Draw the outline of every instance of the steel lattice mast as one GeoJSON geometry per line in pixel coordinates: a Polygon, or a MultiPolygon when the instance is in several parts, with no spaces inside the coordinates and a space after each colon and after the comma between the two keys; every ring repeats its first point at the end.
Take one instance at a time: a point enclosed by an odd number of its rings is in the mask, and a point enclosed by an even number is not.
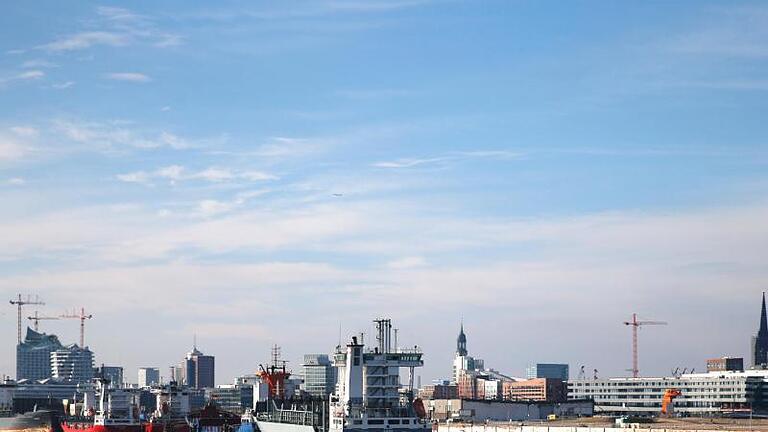
{"type": "Polygon", "coordinates": [[[22,299],[22,295],[18,293],[18,298],[15,300],[10,300],[10,304],[17,305],[18,314],[17,319],[17,340],[20,345],[22,341],[22,307],[25,305],[44,305],[45,303],[41,301],[36,297],[33,301],[29,295],[26,299],[22,299]]]}
{"type": "Polygon", "coordinates": [[[633,313],[632,317],[632,321],[625,321],[624,324],[628,326],[632,326],[632,360],[633,362],[631,371],[634,378],[639,376],[638,346],[638,329],[644,325],[667,325],[667,322],[661,321],[637,321],[637,314],[633,313]]]}

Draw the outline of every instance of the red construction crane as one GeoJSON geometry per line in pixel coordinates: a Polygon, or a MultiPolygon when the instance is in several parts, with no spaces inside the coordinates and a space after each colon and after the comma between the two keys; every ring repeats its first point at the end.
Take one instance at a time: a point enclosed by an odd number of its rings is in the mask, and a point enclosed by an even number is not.
{"type": "Polygon", "coordinates": [[[40,301],[37,295],[33,301],[30,295],[26,299],[22,299],[22,295],[18,294],[18,300],[10,300],[10,304],[18,306],[17,332],[18,344],[21,344],[22,338],[22,306],[27,305],[44,305],[44,302],[40,301]]]}
{"type": "Polygon", "coordinates": [[[72,313],[67,313],[60,315],[60,318],[75,319],[80,319],[80,347],[83,348],[85,347],[84,342],[84,328],[85,328],[84,324],[86,319],[90,319],[94,316],[85,314],[84,308],[80,308],[82,309],[78,315],[73,309],[72,313]]]}
{"type": "Polygon", "coordinates": [[[667,325],[667,322],[661,321],[637,321],[637,316],[634,312],[632,316],[632,321],[623,323],[628,326],[632,326],[632,341],[633,359],[632,357],[633,362],[631,371],[634,377],[639,377],[638,352],[638,330],[641,326],[646,325],[667,325]]]}
{"type": "Polygon", "coordinates": [[[34,316],[30,316],[26,319],[33,321],[34,325],[34,330],[37,331],[39,330],[39,321],[44,320],[57,320],[61,319],[58,317],[44,316],[39,316],[37,311],[36,310],[34,316]]]}

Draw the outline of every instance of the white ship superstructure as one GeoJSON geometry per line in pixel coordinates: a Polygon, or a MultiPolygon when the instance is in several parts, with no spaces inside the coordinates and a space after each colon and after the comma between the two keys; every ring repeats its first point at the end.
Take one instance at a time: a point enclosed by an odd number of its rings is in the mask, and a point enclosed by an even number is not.
{"type": "Polygon", "coordinates": [[[423,366],[422,353],[417,347],[410,349],[399,349],[393,346],[391,319],[376,319],[378,346],[371,350],[365,351],[362,338],[353,337],[344,350],[341,346],[333,358],[338,371],[336,394],[330,399],[328,432],[363,431],[367,432],[400,431],[426,431],[432,427],[417,415],[413,402],[413,368],[423,366]],[[405,392],[401,395],[400,368],[409,368],[409,384],[405,392]]]}

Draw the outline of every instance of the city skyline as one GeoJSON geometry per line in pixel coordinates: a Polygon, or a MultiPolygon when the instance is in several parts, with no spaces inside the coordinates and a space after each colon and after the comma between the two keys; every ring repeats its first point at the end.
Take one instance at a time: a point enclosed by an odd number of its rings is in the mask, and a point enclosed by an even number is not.
{"type": "MultiPolygon", "coordinates": [[[[758,330],[760,293],[768,288],[768,148],[765,137],[768,6],[754,2],[601,3],[477,2],[454,0],[320,0],[258,3],[221,2],[209,7],[173,1],[119,7],[109,2],[5,4],[0,23],[0,301],[32,293],[47,302],[38,309],[44,316],[83,307],[94,317],[86,322],[85,340],[99,364],[124,366],[128,378],[140,367],[157,366],[163,376],[189,351],[195,333],[202,351],[216,357],[216,383],[226,383],[268,360],[271,344],[279,344],[296,373],[305,353],[327,353],[351,334],[371,329],[374,316],[390,316],[401,329],[399,341],[425,349],[422,382],[450,376],[457,332],[463,318],[469,354],[504,372],[524,376],[528,363],[568,363],[573,376],[581,364],[603,376],[626,375],[631,365],[631,330],[622,324],[636,312],[640,318],[669,321],[669,326],[640,329],[640,374],[663,375],[676,367],[704,369],[705,359],[729,355],[750,359],[750,339],[758,330]]],[[[0,310],[0,374],[15,374],[16,310],[8,304],[0,310]]],[[[41,331],[56,334],[65,345],[79,340],[77,321],[41,321],[41,331]]]]}

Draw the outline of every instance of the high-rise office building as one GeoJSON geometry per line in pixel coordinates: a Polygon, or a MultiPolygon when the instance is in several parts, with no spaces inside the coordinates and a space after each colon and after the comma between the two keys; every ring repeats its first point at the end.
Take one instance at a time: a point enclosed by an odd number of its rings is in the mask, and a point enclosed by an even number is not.
{"type": "Polygon", "coordinates": [[[87,348],[81,348],[76,344],[72,344],[60,349],[56,350],[51,353],[51,376],[56,379],[73,382],[82,383],[91,381],[94,377],[94,357],[92,352],[87,348]]]}
{"type": "Polygon", "coordinates": [[[566,382],[569,378],[569,364],[542,363],[530,364],[526,369],[526,375],[527,379],[547,378],[552,379],[559,379],[566,382]]]}
{"type": "Polygon", "coordinates": [[[118,366],[106,366],[102,364],[101,366],[96,369],[95,374],[96,377],[108,380],[110,387],[115,388],[122,388],[124,383],[124,377],[123,368],[118,366]]]}
{"type": "Polygon", "coordinates": [[[21,380],[25,379],[34,381],[50,378],[52,370],[51,365],[51,353],[64,347],[56,336],[37,332],[27,327],[26,335],[23,342],[17,345],[16,370],[16,376],[17,380],[21,380]]]}
{"type": "Polygon", "coordinates": [[[328,397],[334,390],[336,379],[336,369],[331,363],[328,355],[322,354],[305,354],[302,366],[302,373],[304,381],[303,386],[303,390],[310,395],[318,397],[328,397]]]}
{"type": "Polygon", "coordinates": [[[194,346],[192,351],[188,353],[183,363],[184,379],[187,386],[195,388],[211,388],[215,387],[215,360],[214,356],[205,355],[194,346]]]}
{"type": "Polygon", "coordinates": [[[149,387],[160,384],[160,372],[159,368],[143,367],[138,369],[138,386],[141,388],[149,387]]]}

